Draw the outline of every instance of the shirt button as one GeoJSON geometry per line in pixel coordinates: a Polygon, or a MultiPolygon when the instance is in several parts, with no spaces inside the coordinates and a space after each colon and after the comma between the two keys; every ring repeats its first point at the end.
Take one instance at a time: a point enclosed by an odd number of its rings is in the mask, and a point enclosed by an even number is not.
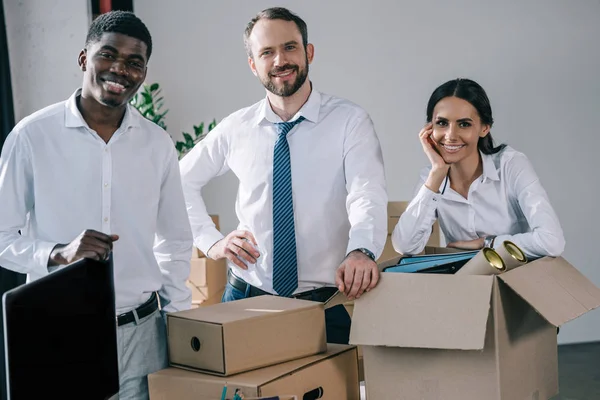
{"type": "Polygon", "coordinates": [[[104,187],[108,187],[108,183],[106,181],[104,184],[104,187]]]}
{"type": "Polygon", "coordinates": [[[108,217],[105,217],[104,220],[104,222],[108,222],[108,217]]]}

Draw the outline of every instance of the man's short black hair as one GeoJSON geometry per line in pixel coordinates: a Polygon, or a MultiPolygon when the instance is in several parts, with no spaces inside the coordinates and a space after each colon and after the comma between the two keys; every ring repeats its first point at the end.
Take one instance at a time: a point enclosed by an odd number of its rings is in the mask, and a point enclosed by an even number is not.
{"type": "Polygon", "coordinates": [[[125,11],[110,11],[99,16],[92,22],[87,35],[85,44],[86,48],[92,43],[100,40],[103,33],[120,33],[142,41],[147,45],[147,59],[149,59],[152,51],[152,38],[146,26],[136,15],[131,12],[125,11]]]}

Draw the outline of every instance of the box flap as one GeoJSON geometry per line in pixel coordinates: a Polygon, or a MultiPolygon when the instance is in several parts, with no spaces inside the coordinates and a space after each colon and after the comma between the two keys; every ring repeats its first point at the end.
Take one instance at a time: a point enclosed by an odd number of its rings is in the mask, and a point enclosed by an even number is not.
{"type": "Polygon", "coordinates": [[[179,379],[187,379],[200,380],[204,382],[209,382],[225,386],[226,382],[231,385],[239,385],[244,386],[259,387],[267,383],[306,367],[341,353],[355,349],[355,346],[334,344],[328,343],[326,352],[319,354],[254,370],[241,373],[226,377],[222,377],[198,372],[191,369],[187,371],[187,367],[169,368],[157,372],[151,375],[175,377],[179,379]]]}
{"type": "Polygon", "coordinates": [[[221,303],[199,308],[187,310],[169,314],[172,317],[183,318],[221,324],[247,319],[267,316],[271,316],[278,313],[286,313],[298,310],[319,307],[323,307],[322,303],[283,297],[265,295],[261,296],[253,297],[232,302],[221,303]]]}
{"type": "Polygon", "coordinates": [[[469,276],[459,277],[452,275],[389,273],[382,273],[378,286],[355,301],[350,339],[350,343],[358,345],[367,345],[424,348],[478,350],[483,349],[487,322],[490,311],[490,305],[493,280],[493,276],[469,276]]]}
{"type": "Polygon", "coordinates": [[[514,269],[498,276],[503,281],[526,301],[551,324],[558,326],[578,317],[600,305],[600,290],[574,267],[561,257],[555,258],[545,257],[514,269]]]}

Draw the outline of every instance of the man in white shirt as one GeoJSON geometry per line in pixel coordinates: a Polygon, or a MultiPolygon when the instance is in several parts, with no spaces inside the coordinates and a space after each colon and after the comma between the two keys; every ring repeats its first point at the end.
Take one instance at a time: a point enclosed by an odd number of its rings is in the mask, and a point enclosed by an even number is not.
{"type": "MultiPolygon", "coordinates": [[[[229,279],[222,301],[229,301],[262,294],[274,294],[324,302],[339,289],[353,299],[376,286],[379,276],[375,260],[381,254],[387,234],[387,197],[381,149],[370,117],[364,110],[349,101],[324,94],[314,89],[308,77],[308,68],[313,59],[314,47],[308,43],[306,23],[285,8],[272,8],[260,12],[248,25],[244,34],[250,68],[266,89],[266,98],[227,117],[180,162],[185,197],[196,246],[213,259],[228,258],[229,279]],[[232,170],[240,181],[236,205],[239,228],[224,237],[215,227],[205,208],[201,190],[210,180],[232,170]]],[[[326,311],[328,342],[348,343],[350,320],[342,305],[326,311]]]]}
{"type": "Polygon", "coordinates": [[[128,103],[144,81],[152,46],[151,36],[143,22],[131,13],[118,11],[101,15],[92,23],[78,61],[83,74],[83,85],[66,101],[49,106],[23,119],[7,138],[0,161],[0,264],[5,268],[28,274],[28,281],[43,277],[53,270],[82,258],[107,259],[112,251],[114,271],[121,399],[148,398],[146,375],[168,366],[165,322],[158,306],[169,312],[191,308],[191,293],[186,287],[192,248],[192,237],[182,192],[177,156],[172,140],[164,130],[146,119],[128,103]]]}

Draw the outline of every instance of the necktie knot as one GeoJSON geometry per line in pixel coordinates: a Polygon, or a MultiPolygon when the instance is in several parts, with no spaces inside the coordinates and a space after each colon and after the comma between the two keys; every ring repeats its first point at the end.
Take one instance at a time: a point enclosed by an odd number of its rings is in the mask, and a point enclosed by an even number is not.
{"type": "Polygon", "coordinates": [[[295,125],[299,123],[305,119],[302,115],[299,118],[294,121],[290,121],[286,122],[276,123],[276,125],[279,136],[285,136],[295,125]]]}

